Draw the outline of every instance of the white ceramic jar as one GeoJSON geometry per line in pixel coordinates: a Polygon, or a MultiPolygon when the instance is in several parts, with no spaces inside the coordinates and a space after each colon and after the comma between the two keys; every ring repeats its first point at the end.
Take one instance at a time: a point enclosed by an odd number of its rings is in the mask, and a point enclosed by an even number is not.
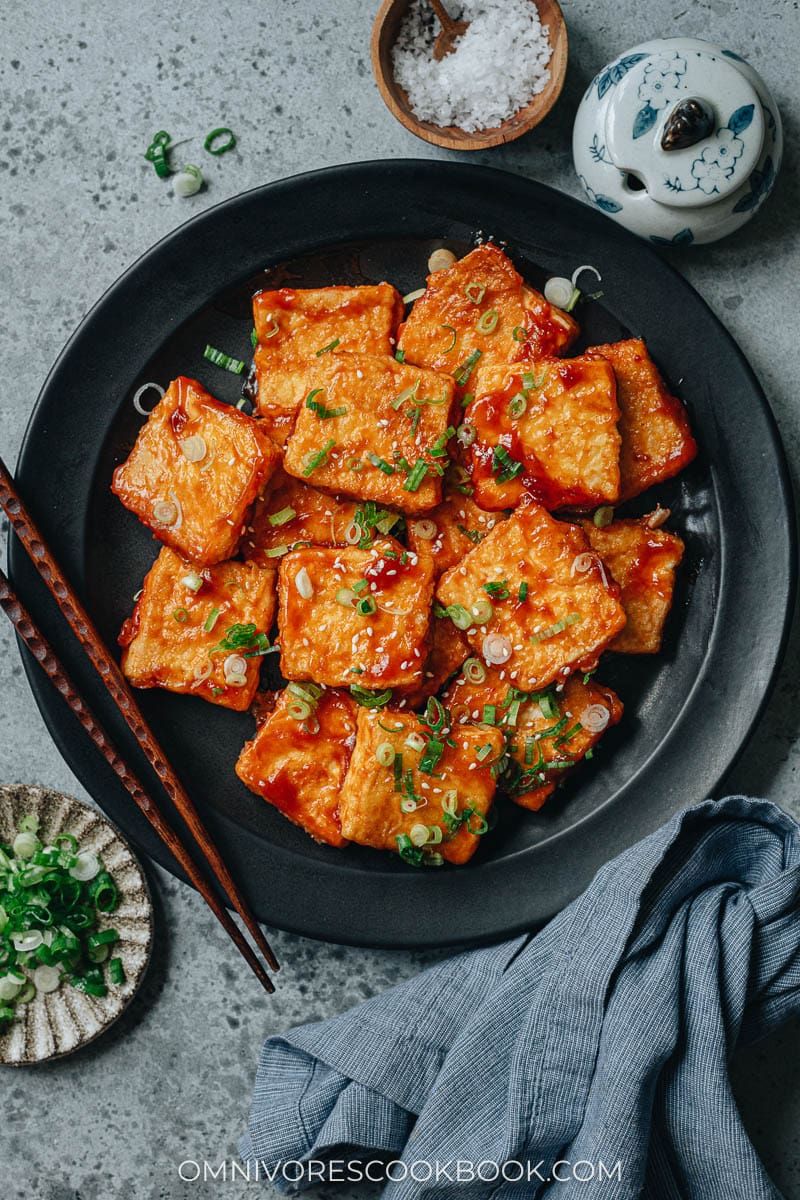
{"type": "Polygon", "coordinates": [[[773,188],[782,156],[782,128],[777,106],[758,73],[734,52],[696,38],[656,39],[634,47],[607,66],[592,81],[578,109],[573,132],[574,165],[589,200],[621,224],[657,244],[687,244],[714,241],[736,230],[754,215],[773,188]]]}

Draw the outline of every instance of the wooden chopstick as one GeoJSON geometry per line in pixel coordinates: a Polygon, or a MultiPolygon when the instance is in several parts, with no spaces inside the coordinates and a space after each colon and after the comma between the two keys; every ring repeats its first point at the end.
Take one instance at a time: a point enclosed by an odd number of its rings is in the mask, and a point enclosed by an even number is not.
{"type": "Polygon", "coordinates": [[[4,573],[0,569],[0,604],[31,653],[103,755],[158,835],[186,872],[267,991],[274,992],[274,986],[263,965],[239,930],[226,908],[203,875],[175,832],[164,820],[158,808],[135,775],[122,758],[113,743],[75,687],[62,664],[15,593],[4,573]]]}
{"type": "Polygon", "coordinates": [[[165,790],[188,827],[210,866],[270,967],[277,972],[279,964],[247,901],[226,866],[195,806],[152,732],[128,684],[88,614],[64,576],[26,509],[7,467],[0,457],[0,505],[42,579],[46,584],[118,709],[134,735],[165,790]]]}

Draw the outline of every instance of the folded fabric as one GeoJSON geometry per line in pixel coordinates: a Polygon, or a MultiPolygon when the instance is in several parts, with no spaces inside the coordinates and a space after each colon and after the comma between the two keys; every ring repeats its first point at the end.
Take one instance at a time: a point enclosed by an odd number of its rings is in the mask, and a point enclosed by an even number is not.
{"type": "Polygon", "coordinates": [[[672,1200],[758,1200],[779,1197],[741,1124],[726,1069],[735,1046],[764,1034],[800,1008],[800,826],[769,801],[731,797],[689,808],[601,869],[585,892],[534,936],[461,954],[335,1018],[271,1037],[262,1049],[249,1121],[239,1149],[250,1171],[288,1192],[321,1182],[381,1174],[373,1159],[387,1162],[385,1196],[397,1200],[415,1197],[573,1198],[672,1200]]]}

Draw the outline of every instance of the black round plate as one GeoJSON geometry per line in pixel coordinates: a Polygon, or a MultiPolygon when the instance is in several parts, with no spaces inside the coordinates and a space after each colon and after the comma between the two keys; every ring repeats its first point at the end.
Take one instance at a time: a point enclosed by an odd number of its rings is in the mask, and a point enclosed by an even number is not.
{"type": "MultiPolygon", "coordinates": [[[[130,399],[139,383],[193,374],[223,399],[237,400],[240,380],[203,360],[206,341],[246,360],[249,356],[249,296],[257,287],[391,281],[406,293],[423,283],[430,249],[443,243],[461,254],[480,234],[505,242],[518,268],[536,284],[590,262],[602,272],[602,297],[582,307],[583,345],[635,334],[645,337],[653,355],[688,407],[702,453],[680,478],[640,499],[636,512],[660,502],[671,507],[688,549],[662,655],[652,658],[606,656],[598,676],[617,690],[627,706],[622,724],[607,736],[599,753],[539,815],[505,806],[497,827],[466,868],[417,871],[389,855],[357,847],[339,851],[317,845],[239,783],[232,768],[242,744],[252,733],[252,720],[194,699],[151,691],[141,701],[165,749],[206,816],[223,853],[264,922],[311,936],[356,944],[425,946],[491,939],[544,921],[578,893],[604,861],[659,825],[678,808],[713,793],[754,727],[780,662],[792,605],[795,569],[792,502],[782,447],[764,395],[738,348],[695,292],[650,249],[594,210],[541,185],[497,171],[453,163],[410,160],[359,164],[304,175],[245,193],[192,220],[154,247],[107,292],[69,342],[42,389],[19,459],[17,480],[35,518],[111,645],[158,546],[109,491],[112,468],[127,455],[140,423],[130,399]]],[[[176,866],[55,692],[26,655],[28,678],[50,731],[66,760],[108,814],[140,848],[177,874],[176,866]]],[[[130,762],[150,778],[139,751],[68,634],[55,644],[130,762]]],[[[54,630],[57,612],[19,546],[12,541],[10,560],[15,583],[45,629],[54,630]]]]}

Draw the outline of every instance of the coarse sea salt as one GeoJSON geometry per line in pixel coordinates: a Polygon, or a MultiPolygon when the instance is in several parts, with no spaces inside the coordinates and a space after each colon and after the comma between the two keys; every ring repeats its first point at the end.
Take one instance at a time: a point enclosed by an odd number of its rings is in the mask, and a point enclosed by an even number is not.
{"type": "Polygon", "coordinates": [[[440,28],[427,0],[412,0],[392,52],[394,76],[398,84],[405,90],[415,116],[440,126],[455,125],[469,133],[494,128],[517,112],[544,88],[550,77],[548,67],[552,54],[547,27],[541,24],[534,0],[463,0],[459,11],[454,4],[449,10],[454,18],[470,22],[467,32],[457,41],[455,50],[437,63],[433,56],[433,45],[440,28]]]}

